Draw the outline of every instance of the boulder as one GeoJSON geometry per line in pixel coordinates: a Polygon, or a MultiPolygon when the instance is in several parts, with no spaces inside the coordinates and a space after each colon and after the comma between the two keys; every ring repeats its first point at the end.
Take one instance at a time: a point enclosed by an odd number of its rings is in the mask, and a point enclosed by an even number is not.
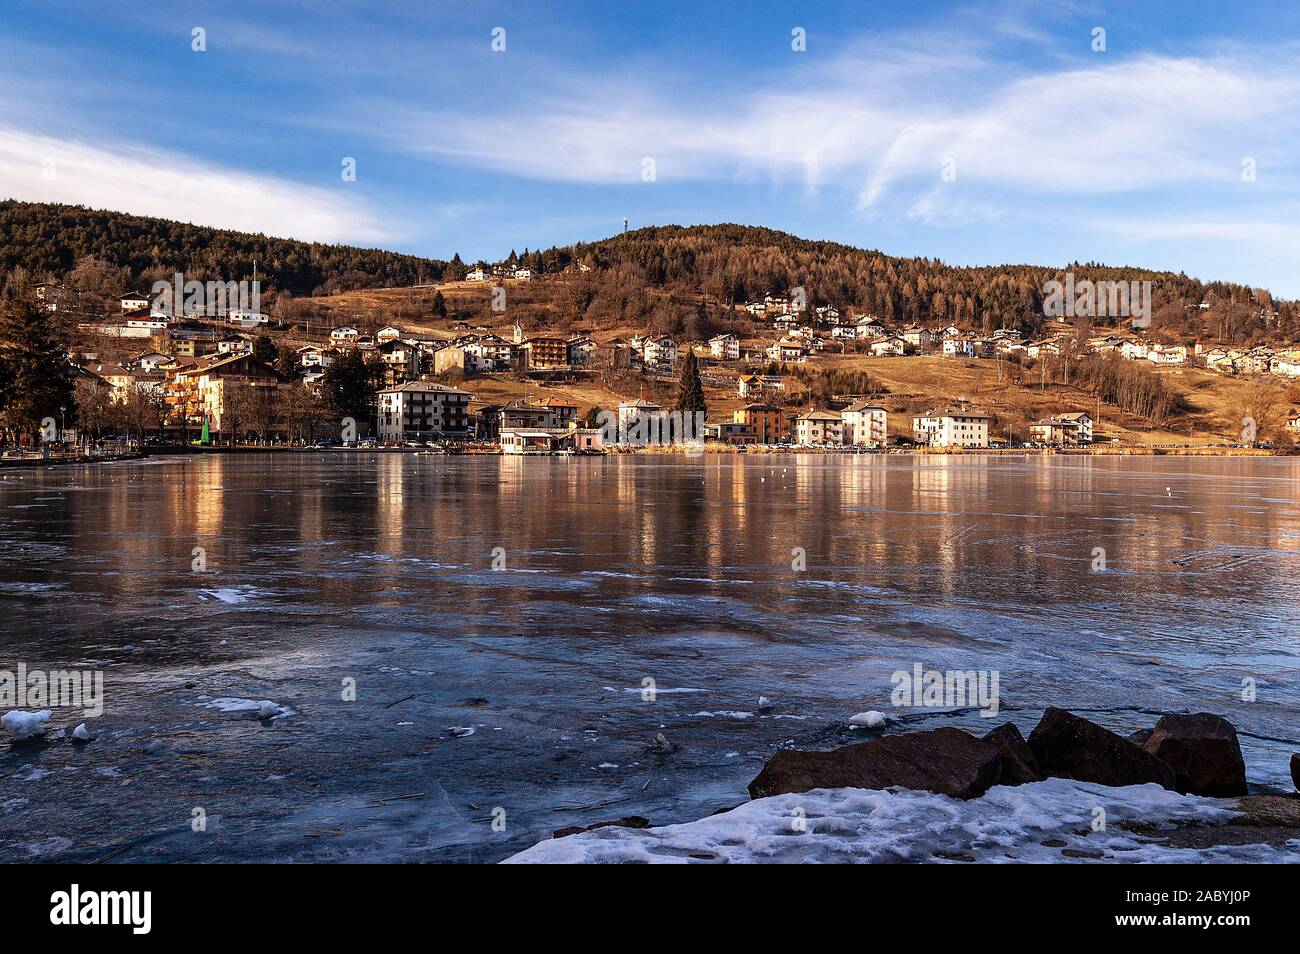
{"type": "Polygon", "coordinates": [[[1042,780],[1042,776],[1037,760],[1016,725],[1012,723],[1006,723],[992,730],[984,736],[984,740],[996,746],[1001,754],[1002,766],[998,785],[1018,785],[1042,780]]]}
{"type": "Polygon", "coordinates": [[[1142,747],[1153,733],[1153,729],[1144,728],[1135,731],[1129,734],[1129,740],[1142,747]]]}
{"type": "Polygon", "coordinates": [[[1129,740],[1065,710],[1049,707],[1027,741],[1043,775],[1068,778],[1112,786],[1121,786],[1154,782],[1170,790],[1175,788],[1175,773],[1166,763],[1129,740]]]}
{"type": "Polygon", "coordinates": [[[651,827],[649,820],[641,816],[625,816],[625,817],[610,821],[600,822],[587,826],[573,826],[560,829],[554,831],[552,837],[559,838],[588,831],[592,831],[606,827],[624,827],[636,829],[645,829],[651,827]]]}
{"type": "Polygon", "coordinates": [[[1000,780],[1003,756],[998,746],[959,730],[947,727],[929,731],[891,735],[826,751],[777,750],[749,786],[750,796],[756,798],[828,788],[850,787],[879,790],[893,785],[966,799],[978,797],[1000,780]]]}
{"type": "Polygon", "coordinates": [[[1172,714],[1163,716],[1142,748],[1173,768],[1175,775],[1175,789],[1181,793],[1217,797],[1241,796],[1247,793],[1245,766],[1235,730],[1227,720],[1208,712],[1184,715],[1172,714]]]}

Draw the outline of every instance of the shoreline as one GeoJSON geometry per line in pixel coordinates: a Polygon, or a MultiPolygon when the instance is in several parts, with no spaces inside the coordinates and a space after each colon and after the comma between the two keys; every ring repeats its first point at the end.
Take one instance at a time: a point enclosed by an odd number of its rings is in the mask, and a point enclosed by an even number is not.
{"type": "Polygon", "coordinates": [[[773,752],[748,788],[749,801],[683,823],[656,825],[638,815],[560,830],[500,863],[795,863],[835,861],[861,863],[970,863],[996,861],[1041,863],[1300,862],[1300,754],[1291,755],[1292,792],[1249,781],[1235,730],[1225,718],[1207,713],[1171,713],[1125,737],[1068,711],[1048,706],[1027,741],[1013,722],[1004,722],[981,736],[956,727],[889,732],[900,717],[872,711],[849,720],[868,737],[830,748],[799,749],[784,743],[773,752]]]}
{"type": "Polygon", "coordinates": [[[452,452],[429,448],[393,447],[360,448],[272,447],[247,446],[198,448],[181,446],[152,448],[133,454],[79,458],[0,458],[0,470],[37,469],[139,461],[152,457],[273,454],[404,454],[417,456],[530,458],[555,457],[599,458],[618,456],[674,456],[697,457],[708,455],[763,456],[784,455],[926,457],[1140,457],[1281,458],[1300,456],[1300,449],[1231,448],[1208,446],[1146,446],[1071,448],[863,448],[859,449],[791,446],[771,447],[759,445],[744,446],[708,444],[702,449],[681,446],[618,447],[597,453],[577,454],[543,453],[520,455],[503,454],[499,449],[452,452]]]}

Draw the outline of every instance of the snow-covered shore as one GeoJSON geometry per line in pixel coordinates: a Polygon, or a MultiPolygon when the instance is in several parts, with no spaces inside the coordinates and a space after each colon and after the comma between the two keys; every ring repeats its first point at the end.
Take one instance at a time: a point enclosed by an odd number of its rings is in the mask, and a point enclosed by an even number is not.
{"type": "Polygon", "coordinates": [[[1300,838],[1281,845],[1254,843],[1184,847],[1166,842],[1162,834],[1192,826],[1229,824],[1245,815],[1235,800],[1181,795],[1154,784],[1115,787],[1058,778],[1015,786],[995,786],[978,799],[963,800],[907,789],[870,790],[841,788],[755,799],[729,811],[684,824],[638,830],[612,826],[544,841],[502,863],[869,863],[914,862],[1056,863],[1084,861],[1118,863],[1300,863],[1300,838]],[[1093,830],[1102,817],[1104,830],[1093,830]]]}

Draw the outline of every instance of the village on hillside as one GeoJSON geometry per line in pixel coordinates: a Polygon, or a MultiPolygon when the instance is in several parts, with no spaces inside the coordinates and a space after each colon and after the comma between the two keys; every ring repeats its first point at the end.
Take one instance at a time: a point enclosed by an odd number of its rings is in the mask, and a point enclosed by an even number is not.
{"type": "MultiPolygon", "coordinates": [[[[734,307],[756,334],[721,333],[704,340],[683,340],[671,334],[525,327],[496,304],[458,318],[447,302],[511,296],[523,285],[580,278],[592,266],[576,261],[561,275],[538,275],[513,259],[497,266],[476,265],[461,280],[418,289],[434,302],[419,320],[383,322],[383,310],[359,310],[353,322],[288,321],[259,310],[232,306],[192,315],[140,290],[119,296],[115,310],[98,317],[76,311],[76,329],[85,350],[70,356],[75,365],[77,430],[61,427],[63,442],[90,445],[110,434],[123,441],[159,445],[408,448],[503,454],[589,454],[632,449],[654,441],[628,439],[637,422],[676,412],[703,412],[704,429],[694,440],[714,449],[922,450],[1081,449],[1139,443],[1135,427],[1107,429],[1126,412],[1143,413],[1139,391],[1153,387],[1150,374],[1184,370],[1263,385],[1300,382],[1300,348],[1258,347],[1242,350],[1198,342],[1184,343],[1142,329],[1088,328],[1058,320],[1032,340],[1013,327],[984,331],[952,325],[893,325],[877,316],[827,304],[808,308],[800,288],[770,294],[734,307]],[[902,368],[923,369],[932,383],[908,391],[886,383],[902,368]],[[958,392],[964,368],[976,370],[984,395],[958,392]],[[1011,407],[1000,396],[1014,392],[1034,395],[1038,401],[1011,407]],[[1113,407],[1110,400],[1125,387],[1138,397],[1113,407]],[[1128,387],[1120,361],[1143,372],[1128,387]],[[1061,388],[1083,374],[1087,363],[1093,384],[1061,388]]],[[[1230,421],[1254,413],[1261,421],[1257,433],[1185,440],[1186,445],[1287,447],[1300,432],[1300,414],[1276,397],[1226,413],[1230,421]],[[1277,426],[1267,431],[1262,418],[1276,416],[1277,426]]],[[[69,287],[54,281],[31,285],[29,299],[46,314],[74,311],[69,287]]]]}

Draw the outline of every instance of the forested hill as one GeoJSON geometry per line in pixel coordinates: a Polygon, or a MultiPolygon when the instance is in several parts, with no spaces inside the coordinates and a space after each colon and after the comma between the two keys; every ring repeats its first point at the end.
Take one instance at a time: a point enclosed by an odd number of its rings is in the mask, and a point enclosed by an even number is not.
{"type": "Polygon", "coordinates": [[[1071,270],[1077,280],[1151,280],[1153,289],[1153,326],[1185,337],[1202,336],[1243,342],[1268,337],[1294,340],[1300,329],[1300,311],[1294,302],[1275,302],[1267,290],[1226,283],[1203,283],[1181,274],[1085,263],[1060,268],[1026,265],[963,268],[926,258],[901,258],[832,242],[807,240],[767,228],[725,224],[706,226],[645,228],[573,249],[576,259],[623,274],[627,280],[686,292],[697,290],[733,303],[762,297],[765,292],[783,294],[793,287],[804,287],[811,305],[825,304],[862,309],[898,323],[937,321],[975,328],[1033,327],[1042,321],[1043,285],[1071,270]]]}
{"type": "MultiPolygon", "coordinates": [[[[509,255],[542,276],[559,272],[575,260],[590,265],[583,303],[634,322],[651,322],[666,305],[646,292],[667,290],[676,304],[702,297],[731,305],[802,286],[812,306],[827,304],[846,310],[872,312],[894,323],[937,322],[984,330],[1015,326],[1032,333],[1043,323],[1043,285],[1063,277],[1067,269],[1029,265],[958,268],[935,259],[898,257],[833,242],[808,240],[767,228],[724,224],[648,227],[592,243],[509,255]]],[[[264,291],[305,296],[371,288],[398,287],[462,278],[466,269],[458,254],[449,262],[373,249],[295,241],[75,206],[0,200],[0,276],[21,268],[29,281],[66,277],[80,265],[93,274],[115,273],[97,285],[147,286],[179,269],[199,280],[249,278],[255,258],[264,291]]],[[[1077,280],[1151,280],[1153,288],[1153,328],[1187,340],[1201,338],[1245,344],[1267,341],[1294,342],[1300,334],[1300,309],[1295,302],[1275,302],[1267,290],[1226,283],[1203,283],[1181,274],[1085,263],[1067,266],[1077,280]]]]}
{"type": "Polygon", "coordinates": [[[73,206],[5,200],[0,201],[0,273],[22,267],[33,280],[66,276],[83,258],[94,258],[114,268],[127,270],[127,281],[148,285],[153,279],[170,277],[178,269],[197,279],[250,279],[254,258],[265,290],[307,295],[363,288],[413,285],[441,280],[448,267],[446,262],[380,250],[297,241],[186,224],[169,220],[73,206]]]}

